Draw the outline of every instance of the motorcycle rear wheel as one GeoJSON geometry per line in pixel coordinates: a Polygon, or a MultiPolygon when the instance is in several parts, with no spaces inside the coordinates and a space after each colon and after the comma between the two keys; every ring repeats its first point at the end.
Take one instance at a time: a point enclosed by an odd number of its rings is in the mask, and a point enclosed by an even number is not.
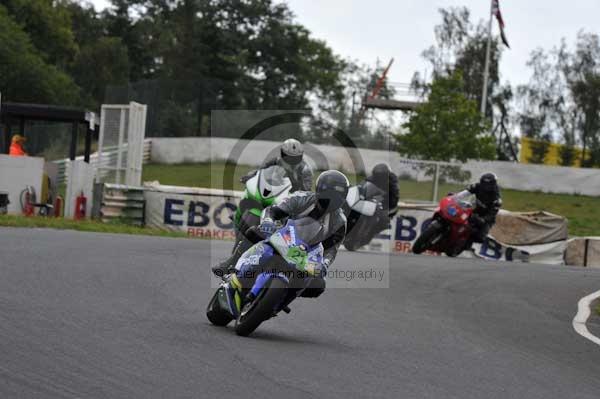
{"type": "Polygon", "coordinates": [[[247,336],[254,332],[262,322],[272,317],[275,306],[279,304],[286,292],[287,284],[278,278],[273,278],[268,287],[263,290],[259,296],[252,303],[245,305],[252,307],[244,313],[244,307],[235,324],[235,331],[237,335],[243,336],[247,336]]]}
{"type": "Polygon", "coordinates": [[[444,230],[442,224],[438,221],[434,219],[429,225],[425,231],[418,237],[414,244],[411,251],[415,254],[420,254],[424,252],[430,248],[437,239],[439,239],[444,230]]]}

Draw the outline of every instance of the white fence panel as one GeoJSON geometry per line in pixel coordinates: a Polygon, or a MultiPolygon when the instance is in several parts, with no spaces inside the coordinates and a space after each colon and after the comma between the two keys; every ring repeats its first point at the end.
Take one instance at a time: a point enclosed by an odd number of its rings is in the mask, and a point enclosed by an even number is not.
{"type": "MultiPolygon", "coordinates": [[[[92,153],[90,156],[90,163],[98,170],[99,166],[101,171],[105,175],[110,172],[106,168],[106,167],[116,162],[117,152],[116,146],[112,148],[106,148],[104,152],[104,156],[100,159],[98,152],[92,153]]],[[[53,162],[58,165],[58,184],[68,181],[69,169],[69,159],[64,159],[53,162]]],[[[142,164],[145,164],[149,162],[151,158],[152,141],[149,139],[145,139],[142,148],[142,164]]],[[[128,154],[128,146],[127,143],[124,147],[124,154],[128,154]]],[[[75,160],[83,160],[84,156],[78,156],[75,160]]]]}
{"type": "Polygon", "coordinates": [[[102,105],[100,127],[98,152],[100,160],[98,164],[97,181],[111,183],[133,185],[140,185],[143,159],[143,143],[145,134],[147,106],[132,102],[127,105],[102,105]],[[106,149],[116,152],[116,159],[111,156],[106,149]]]}

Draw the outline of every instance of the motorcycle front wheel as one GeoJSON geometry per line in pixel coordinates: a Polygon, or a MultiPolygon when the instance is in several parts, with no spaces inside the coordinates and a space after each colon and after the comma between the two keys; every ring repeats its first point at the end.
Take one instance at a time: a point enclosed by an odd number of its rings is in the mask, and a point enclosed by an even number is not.
{"type": "Polygon", "coordinates": [[[235,328],[236,334],[242,336],[247,336],[254,332],[262,322],[272,317],[275,307],[281,302],[283,297],[287,292],[288,285],[283,281],[277,278],[273,278],[268,287],[264,289],[258,297],[243,307],[240,315],[236,321],[235,328]]]}
{"type": "Polygon", "coordinates": [[[229,312],[221,307],[219,301],[219,295],[224,288],[219,288],[209,303],[207,307],[206,315],[208,319],[212,324],[223,327],[233,320],[233,318],[229,312]]]}
{"type": "Polygon", "coordinates": [[[444,232],[444,226],[438,221],[434,219],[429,225],[421,234],[417,239],[413,245],[412,250],[413,254],[420,254],[431,248],[433,244],[439,240],[444,232]]]}

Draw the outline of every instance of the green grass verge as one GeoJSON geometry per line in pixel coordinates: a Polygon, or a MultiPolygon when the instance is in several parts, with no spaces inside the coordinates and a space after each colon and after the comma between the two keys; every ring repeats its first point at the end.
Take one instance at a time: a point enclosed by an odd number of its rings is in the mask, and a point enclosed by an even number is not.
{"type": "MultiPolygon", "coordinates": [[[[528,192],[512,190],[503,190],[504,208],[513,211],[545,211],[567,217],[569,221],[569,233],[574,236],[587,236],[600,235],[600,210],[598,198],[579,195],[547,194],[539,192],[528,192]]],[[[211,164],[190,164],[172,165],[152,164],[144,165],[143,174],[143,181],[159,180],[161,184],[195,187],[207,187],[242,190],[242,186],[239,182],[239,178],[253,168],[243,165],[236,166],[233,179],[224,182],[225,165],[221,163],[211,164]]],[[[400,196],[402,200],[432,200],[432,184],[428,182],[418,182],[410,180],[400,180],[400,196]]],[[[439,189],[438,198],[449,192],[463,189],[460,185],[441,184],[439,189]]],[[[355,182],[363,177],[349,175],[350,182],[355,182]]]]}
{"type": "Polygon", "coordinates": [[[146,164],[143,168],[143,175],[142,180],[145,182],[157,180],[162,184],[169,185],[191,187],[201,187],[223,189],[243,190],[243,186],[239,181],[240,177],[246,174],[254,168],[244,165],[235,166],[235,172],[232,179],[225,181],[224,177],[225,171],[225,163],[217,164],[180,164],[176,165],[146,164]]]}
{"type": "Polygon", "coordinates": [[[77,221],[68,219],[47,217],[30,217],[10,215],[0,215],[0,226],[5,227],[47,228],[73,230],[79,231],[109,233],[136,235],[142,235],[187,238],[187,233],[171,232],[148,228],[142,228],[115,222],[105,223],[99,221],[87,220],[77,221]]]}

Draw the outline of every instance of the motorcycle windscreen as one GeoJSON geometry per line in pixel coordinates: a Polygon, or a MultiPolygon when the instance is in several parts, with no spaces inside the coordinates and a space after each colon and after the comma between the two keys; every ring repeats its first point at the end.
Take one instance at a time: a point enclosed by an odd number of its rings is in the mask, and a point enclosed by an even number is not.
{"type": "Polygon", "coordinates": [[[476,198],[474,194],[467,190],[465,190],[455,194],[452,198],[456,205],[460,206],[464,210],[470,209],[474,208],[474,204],[476,203],[476,198]]]}
{"type": "Polygon", "coordinates": [[[285,226],[273,234],[269,239],[279,253],[284,255],[289,248],[303,246],[308,250],[316,246],[326,239],[324,224],[310,217],[305,217],[295,220],[289,219],[285,226]]]}
{"type": "Polygon", "coordinates": [[[259,183],[258,187],[260,193],[263,198],[275,198],[291,188],[291,183],[290,179],[286,177],[286,171],[281,166],[275,165],[260,171],[259,183]]]}
{"type": "Polygon", "coordinates": [[[314,246],[328,238],[325,235],[326,231],[325,224],[328,223],[329,217],[328,214],[323,222],[314,219],[310,217],[305,217],[291,221],[294,229],[297,241],[304,243],[310,247],[314,246]]]}

